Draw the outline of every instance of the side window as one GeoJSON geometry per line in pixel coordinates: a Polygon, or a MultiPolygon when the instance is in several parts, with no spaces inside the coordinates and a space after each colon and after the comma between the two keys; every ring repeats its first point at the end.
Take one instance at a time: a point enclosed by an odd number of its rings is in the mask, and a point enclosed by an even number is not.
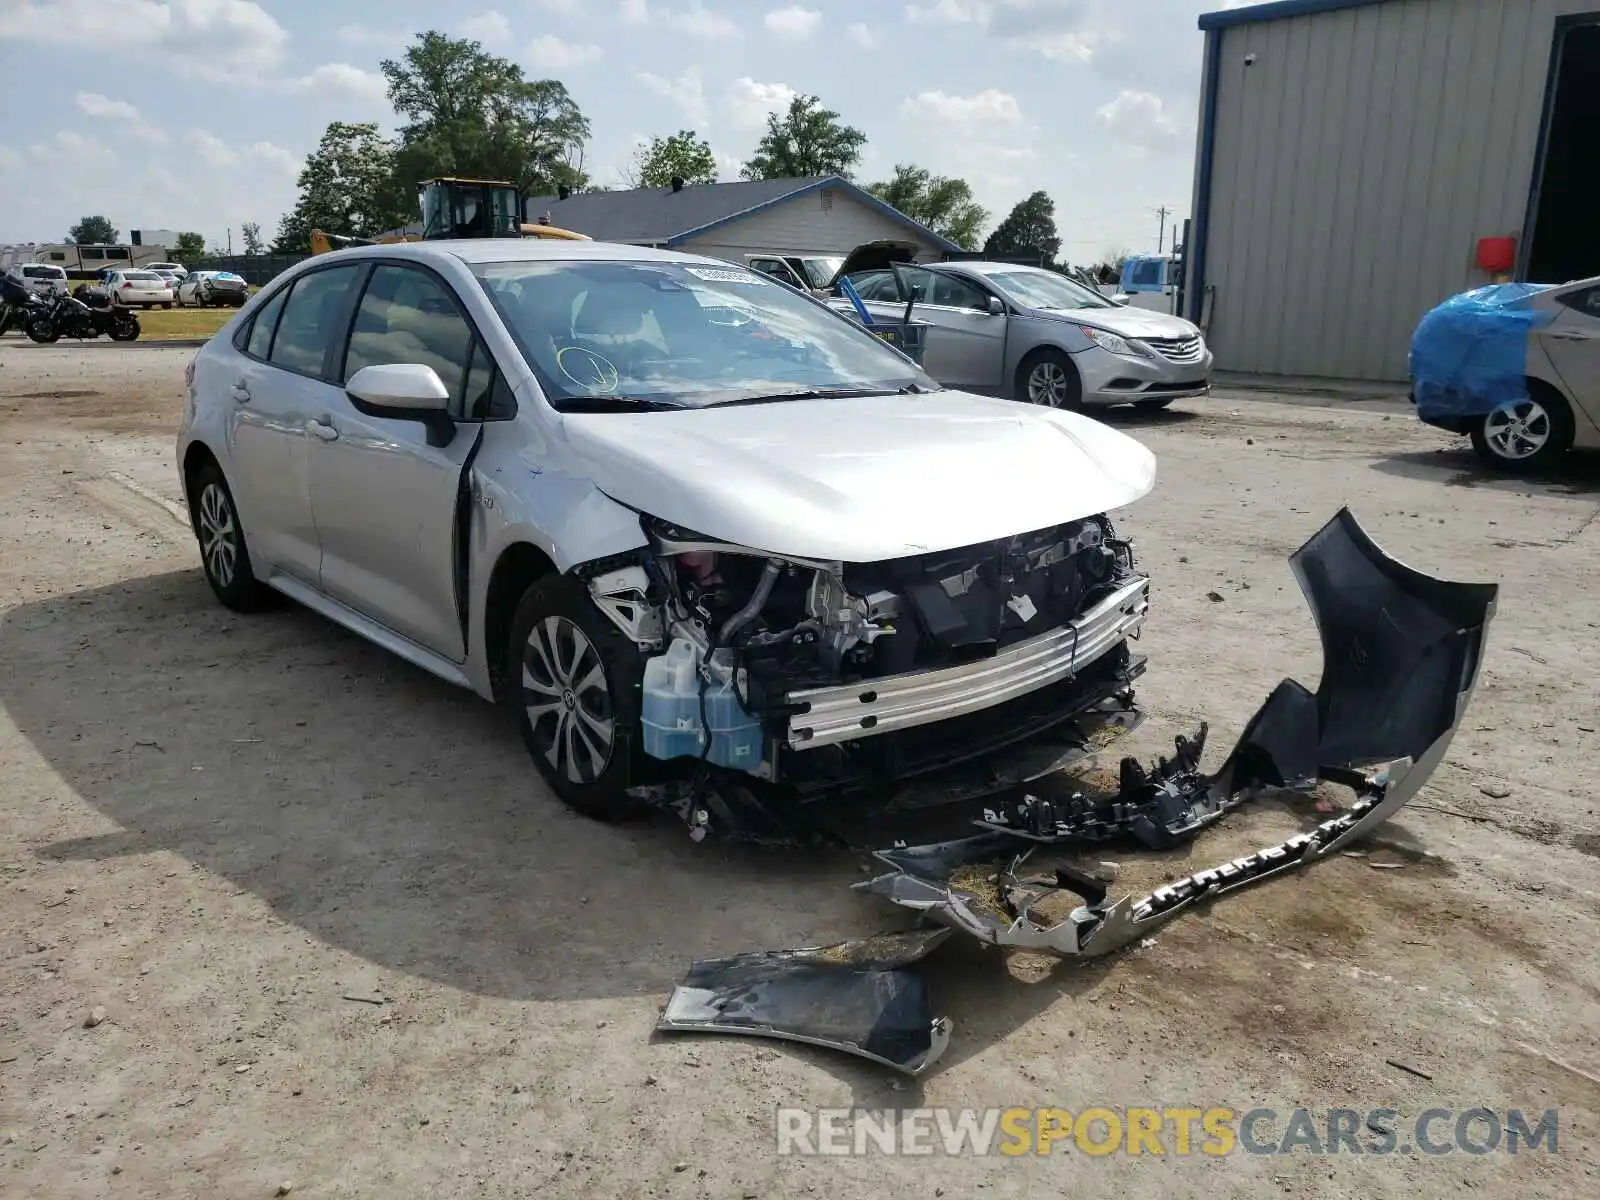
{"type": "Polygon", "coordinates": [[[454,399],[453,416],[462,413],[474,333],[447,286],[423,270],[383,263],[375,268],[356,313],[341,378],[346,382],[363,367],[388,364],[423,364],[433,368],[454,399]]]}
{"type": "Polygon", "coordinates": [[[516,414],[516,403],[508,384],[497,368],[492,356],[482,342],[475,340],[467,373],[462,420],[507,420],[516,414]]]}
{"type": "Polygon", "coordinates": [[[1567,306],[1592,317],[1600,318],[1600,287],[1593,287],[1580,292],[1563,297],[1561,302],[1567,306]]]}
{"type": "Polygon", "coordinates": [[[347,311],[350,290],[358,282],[362,266],[351,265],[313,272],[299,277],[290,288],[268,358],[274,365],[321,378],[326,354],[331,344],[340,336],[343,316],[347,311]]]}
{"type": "Polygon", "coordinates": [[[964,309],[987,311],[988,296],[975,285],[963,279],[943,274],[934,274],[932,304],[964,309]]]}
{"type": "Polygon", "coordinates": [[[257,359],[266,360],[271,348],[273,337],[288,289],[283,289],[267,301],[254,317],[250,327],[246,343],[242,348],[243,352],[257,359]]]}
{"type": "MultiPolygon", "coordinates": [[[[935,303],[933,292],[935,276],[925,269],[913,267],[900,267],[898,272],[902,285],[909,293],[909,298],[915,299],[916,303],[935,303]]],[[[895,273],[891,273],[889,292],[885,299],[907,299],[907,295],[896,295],[893,282],[895,273]]]]}

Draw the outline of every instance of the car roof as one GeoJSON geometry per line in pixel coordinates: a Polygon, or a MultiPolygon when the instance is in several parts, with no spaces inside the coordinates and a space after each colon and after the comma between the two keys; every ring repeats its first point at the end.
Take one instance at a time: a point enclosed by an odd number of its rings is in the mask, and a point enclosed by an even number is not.
{"type": "Polygon", "coordinates": [[[1057,272],[1027,264],[987,261],[964,261],[956,263],[928,264],[928,266],[957,271],[963,271],[982,276],[1003,273],[1028,272],[1056,276],[1057,272]]]}
{"type": "Polygon", "coordinates": [[[633,261],[729,264],[702,256],[619,243],[529,238],[440,240],[423,242],[382,244],[348,248],[333,252],[343,260],[371,257],[394,257],[432,261],[453,258],[470,264],[529,261],[633,261]]]}

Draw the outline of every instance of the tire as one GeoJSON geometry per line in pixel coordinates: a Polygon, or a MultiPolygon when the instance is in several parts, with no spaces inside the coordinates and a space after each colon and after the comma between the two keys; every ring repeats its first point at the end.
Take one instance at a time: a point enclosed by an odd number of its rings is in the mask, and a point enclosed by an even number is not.
{"type": "Polygon", "coordinates": [[[207,463],[196,475],[191,501],[193,506],[195,531],[201,554],[202,566],[208,583],[219,601],[230,610],[243,613],[256,612],[275,606],[278,595],[255,578],[243,530],[232,495],[219,467],[214,463],[207,463]]]}
{"type": "Polygon", "coordinates": [[[164,302],[161,306],[164,310],[169,310],[173,308],[173,304],[170,302],[164,302]]]}
{"type": "Polygon", "coordinates": [[[1470,431],[1473,448],[1482,460],[1502,472],[1520,474],[1542,470],[1562,456],[1572,444],[1575,434],[1573,415],[1564,398],[1553,387],[1538,381],[1530,381],[1529,394],[1526,400],[1505,403],[1474,423],[1470,431]]]}
{"type": "Polygon", "coordinates": [[[1042,348],[1029,354],[1019,366],[1014,386],[1014,398],[1023,402],[1080,412],[1082,406],[1082,380],[1069,354],[1054,348],[1042,348]]]}
{"type": "Polygon", "coordinates": [[[108,331],[110,338],[115,341],[128,342],[136,340],[141,332],[138,320],[132,313],[127,313],[124,320],[114,320],[108,331]]]}
{"type": "Polygon", "coordinates": [[[38,318],[29,322],[25,330],[26,334],[30,340],[40,344],[52,344],[60,338],[60,332],[52,321],[44,318],[38,318]]]}
{"type": "Polygon", "coordinates": [[[597,611],[581,582],[569,577],[547,576],[534,582],[523,594],[512,619],[508,661],[512,666],[511,694],[523,740],[541,776],[562,801],[582,815],[609,823],[634,815],[640,808],[623,791],[635,781],[635,760],[639,754],[643,664],[639,649],[597,611]],[[608,730],[610,742],[600,745],[608,730]]]}
{"type": "Polygon", "coordinates": [[[1168,409],[1174,402],[1176,398],[1167,398],[1165,399],[1136,401],[1133,405],[1137,410],[1147,412],[1155,412],[1168,409]]]}

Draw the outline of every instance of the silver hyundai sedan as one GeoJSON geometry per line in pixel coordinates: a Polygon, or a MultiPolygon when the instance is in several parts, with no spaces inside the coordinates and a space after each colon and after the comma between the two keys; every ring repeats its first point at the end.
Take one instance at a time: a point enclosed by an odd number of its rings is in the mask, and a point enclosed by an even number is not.
{"type": "MultiPolygon", "coordinates": [[[[1176,399],[1209,394],[1213,357],[1198,327],[1183,318],[1115,303],[1054,271],[991,261],[908,266],[866,273],[851,280],[874,320],[900,321],[910,301],[913,319],[931,324],[924,354],[925,370],[942,384],[1065,409],[1096,405],[1132,404],[1144,408],[1164,408],[1176,399]]],[[[849,301],[839,300],[833,306],[849,312],[849,301]]]]}

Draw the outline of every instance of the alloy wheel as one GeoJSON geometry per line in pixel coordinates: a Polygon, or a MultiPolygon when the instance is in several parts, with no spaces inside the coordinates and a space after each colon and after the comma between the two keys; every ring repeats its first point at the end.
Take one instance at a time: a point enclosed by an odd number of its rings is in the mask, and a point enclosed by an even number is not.
{"type": "Polygon", "coordinates": [[[1035,365],[1028,378],[1027,389],[1030,403],[1052,407],[1062,407],[1070,399],[1070,384],[1065,371],[1058,363],[1046,360],[1035,365]]]}
{"type": "Polygon", "coordinates": [[[535,624],[524,647],[522,676],[523,698],[536,751],[546,759],[556,773],[577,784],[593,783],[606,771],[614,749],[614,712],[604,666],[594,645],[576,624],[563,616],[549,616],[535,624]]]}
{"type": "Polygon", "coordinates": [[[212,577],[221,588],[227,589],[234,580],[239,549],[238,530],[230,499],[224,489],[215,483],[210,483],[202,491],[199,504],[200,541],[203,558],[212,577]]]}
{"type": "Polygon", "coordinates": [[[1533,398],[1502,404],[1485,419],[1484,437],[1493,452],[1500,457],[1512,461],[1519,461],[1531,458],[1544,449],[1553,436],[1553,425],[1549,412],[1533,398]]]}

